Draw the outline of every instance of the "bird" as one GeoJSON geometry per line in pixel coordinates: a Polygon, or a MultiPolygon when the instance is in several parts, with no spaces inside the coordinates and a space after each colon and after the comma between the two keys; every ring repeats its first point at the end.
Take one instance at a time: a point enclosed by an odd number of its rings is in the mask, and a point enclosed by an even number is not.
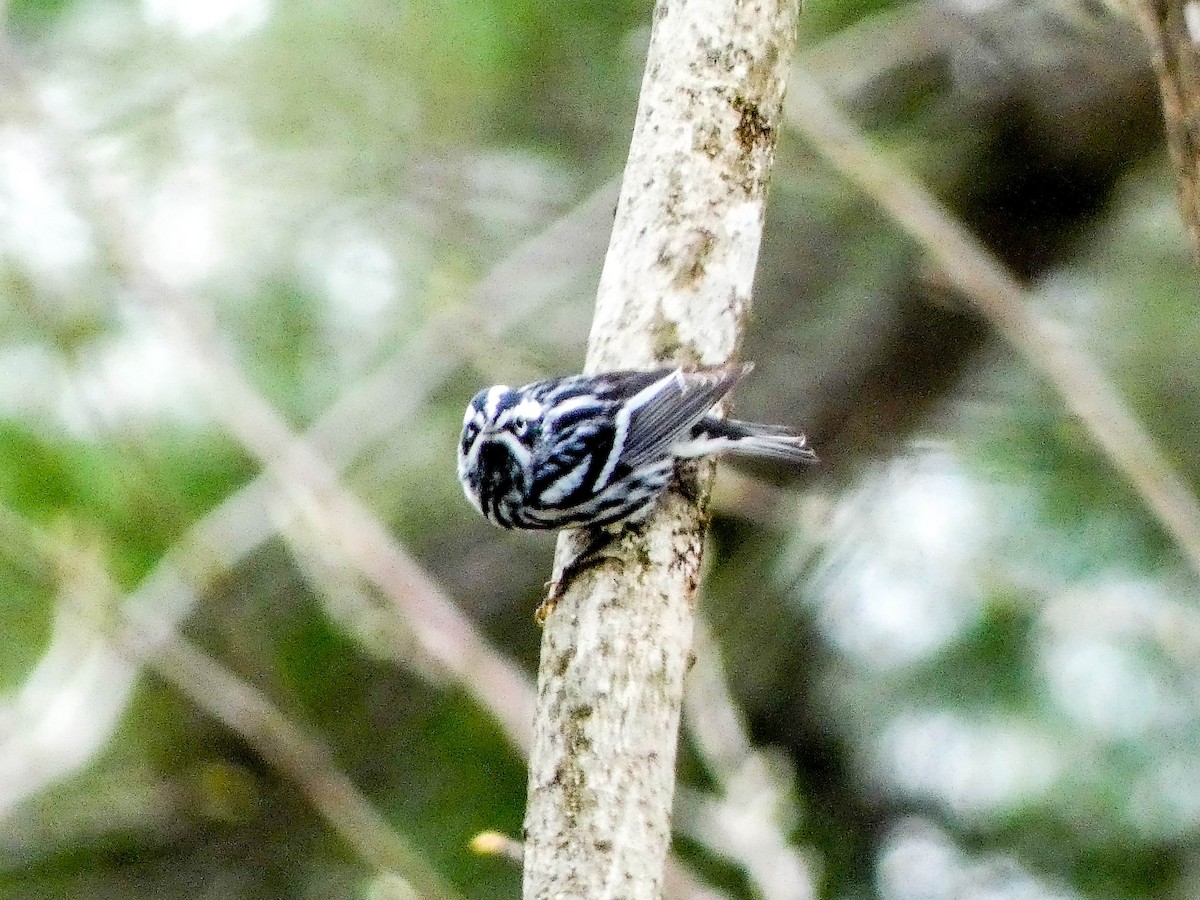
{"type": "Polygon", "coordinates": [[[727,454],[771,458],[795,465],[818,461],[804,434],[784,427],[722,418],[712,410],[752,368],[751,362],[717,367],[675,367],[559,376],[516,387],[499,384],[480,390],[466,407],[457,458],[457,474],[467,498],[487,520],[505,529],[587,529],[586,546],[562,571],[537,615],[541,623],[571,579],[603,556],[602,549],[625,526],[639,522],[651,512],[672,481],[678,461],[727,454]]]}

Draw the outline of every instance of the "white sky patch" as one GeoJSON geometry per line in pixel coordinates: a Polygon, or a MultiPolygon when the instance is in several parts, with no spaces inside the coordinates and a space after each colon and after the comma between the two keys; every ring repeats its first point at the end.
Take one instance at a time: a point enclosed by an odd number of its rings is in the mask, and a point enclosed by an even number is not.
{"type": "Polygon", "coordinates": [[[168,179],[150,198],[143,227],[142,242],[147,263],[164,282],[180,287],[192,284],[210,275],[225,258],[226,249],[219,235],[222,224],[227,218],[227,181],[212,164],[196,163],[183,168],[168,179]]]}
{"type": "Polygon", "coordinates": [[[866,478],[857,493],[842,502],[832,517],[828,550],[813,583],[819,623],[832,642],[862,665],[876,669],[902,667],[938,652],[979,617],[983,600],[971,566],[982,550],[989,523],[977,488],[950,455],[938,453],[915,460],[902,460],[866,478]]]}
{"type": "Polygon", "coordinates": [[[205,405],[196,399],[190,358],[149,326],[135,324],[117,333],[104,336],[72,357],[39,344],[0,345],[0,417],[41,423],[51,421],[75,435],[88,439],[131,423],[144,424],[165,420],[197,426],[206,422],[205,405]]]}
{"type": "Polygon", "coordinates": [[[1193,43],[1200,44],[1200,3],[1195,0],[1191,0],[1184,5],[1184,15],[1185,25],[1189,36],[1193,43]]]}
{"type": "Polygon", "coordinates": [[[399,286],[399,272],[396,260],[382,242],[372,238],[362,237],[340,243],[325,261],[324,281],[327,294],[336,317],[352,323],[375,319],[387,311],[397,299],[399,286]]]}
{"type": "Polygon", "coordinates": [[[324,296],[332,325],[336,328],[352,332],[374,332],[380,321],[403,303],[408,279],[399,259],[389,243],[358,221],[319,223],[311,234],[301,241],[298,253],[300,266],[314,285],[315,291],[324,296]]]}
{"type": "Polygon", "coordinates": [[[1158,761],[1146,772],[1140,773],[1129,786],[1127,814],[1130,820],[1148,839],[1158,841],[1173,841],[1194,833],[1200,822],[1200,760],[1193,757],[1176,757],[1158,761]]]}
{"type": "Polygon", "coordinates": [[[60,419],[74,431],[85,435],[121,426],[128,421],[149,422],[165,419],[188,424],[200,424],[206,421],[205,404],[198,401],[195,386],[196,361],[185,350],[152,327],[135,319],[122,332],[102,339],[79,355],[78,363],[59,399],[60,419]]]}
{"type": "Polygon", "coordinates": [[[1181,710],[1181,705],[1168,686],[1150,667],[1134,648],[1084,636],[1068,636],[1051,643],[1043,650],[1041,662],[1055,703],[1074,721],[1106,739],[1114,740],[1139,738],[1157,727],[1170,726],[1181,710]]]}
{"type": "Polygon", "coordinates": [[[59,402],[68,380],[66,369],[60,357],[41,344],[15,344],[0,347],[0,417],[36,421],[56,416],[59,410],[59,402]]]}
{"type": "Polygon", "coordinates": [[[1048,688],[1047,697],[1073,721],[1102,739],[1113,741],[1143,738],[1149,731],[1170,735],[1195,727],[1198,716],[1194,698],[1179,677],[1179,672],[1195,670],[1200,621],[1191,594],[1176,595],[1161,582],[1125,573],[1114,572],[1090,582],[1079,584],[1048,602],[1040,619],[1039,665],[1048,688]]]}
{"type": "Polygon", "coordinates": [[[1037,285],[1039,298],[1043,298],[1061,318],[1084,324],[1093,324],[1106,307],[1106,299],[1103,291],[1093,274],[1074,269],[1060,268],[1053,270],[1039,280],[1037,285]]]}
{"type": "Polygon", "coordinates": [[[999,720],[972,720],[948,712],[905,713],[891,720],[878,739],[873,754],[878,783],[903,796],[934,801],[959,816],[972,819],[1002,815],[1044,794],[1060,776],[1064,763],[1060,753],[1043,734],[1019,722],[999,720]]]}
{"type": "Polygon", "coordinates": [[[1066,887],[1047,884],[1026,871],[1015,858],[995,853],[982,858],[972,858],[955,846],[949,836],[931,824],[920,819],[908,819],[900,822],[887,836],[880,855],[876,874],[880,897],[884,900],[1078,900],[1078,896],[1066,887]]]}
{"type": "Polygon", "coordinates": [[[142,6],[145,19],[150,25],[172,30],[185,38],[192,39],[204,37],[239,38],[259,30],[269,20],[272,9],[271,0],[143,0],[142,6]]]}
{"type": "Polygon", "coordinates": [[[54,173],[52,148],[33,132],[18,128],[0,129],[0,249],[10,254],[51,287],[60,286],[90,264],[93,254],[90,228],[68,203],[66,194],[54,173]]]}
{"type": "Polygon", "coordinates": [[[546,218],[549,210],[569,201],[575,189],[574,181],[561,170],[534,154],[513,151],[480,155],[472,160],[465,174],[464,210],[482,226],[508,238],[511,230],[527,228],[546,218]]]}

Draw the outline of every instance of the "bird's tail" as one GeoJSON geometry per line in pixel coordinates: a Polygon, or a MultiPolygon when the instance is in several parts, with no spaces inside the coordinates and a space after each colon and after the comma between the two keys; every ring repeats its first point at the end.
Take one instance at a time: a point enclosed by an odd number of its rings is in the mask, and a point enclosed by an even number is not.
{"type": "Polygon", "coordinates": [[[692,443],[696,451],[685,455],[702,455],[725,452],[746,456],[770,458],[793,464],[810,464],[818,461],[817,455],[809,445],[805,435],[785,427],[718,418],[714,416],[707,416],[695,427],[692,443]]]}

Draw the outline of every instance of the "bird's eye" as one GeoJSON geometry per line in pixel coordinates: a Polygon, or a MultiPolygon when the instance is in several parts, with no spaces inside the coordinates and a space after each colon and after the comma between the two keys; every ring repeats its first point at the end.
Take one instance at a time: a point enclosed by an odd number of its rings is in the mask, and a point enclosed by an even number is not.
{"type": "Polygon", "coordinates": [[[529,429],[529,420],[523,416],[514,416],[511,421],[510,426],[514,434],[518,437],[524,437],[527,433],[529,429]]]}

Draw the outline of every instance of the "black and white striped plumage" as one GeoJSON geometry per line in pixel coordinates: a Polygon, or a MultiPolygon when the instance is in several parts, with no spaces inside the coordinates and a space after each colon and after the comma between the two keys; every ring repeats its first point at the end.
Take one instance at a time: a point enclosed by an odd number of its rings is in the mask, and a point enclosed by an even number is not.
{"type": "Polygon", "coordinates": [[[479,392],[467,407],[458,454],[458,475],[468,499],[492,522],[505,528],[548,529],[600,526],[641,519],[671,482],[676,460],[729,452],[806,464],[817,459],[802,435],[783,428],[723,419],[708,413],[752,367],[748,365],[690,371],[679,369],[610,372],[594,376],[577,375],[543,380],[514,389],[500,384],[479,392]]]}

